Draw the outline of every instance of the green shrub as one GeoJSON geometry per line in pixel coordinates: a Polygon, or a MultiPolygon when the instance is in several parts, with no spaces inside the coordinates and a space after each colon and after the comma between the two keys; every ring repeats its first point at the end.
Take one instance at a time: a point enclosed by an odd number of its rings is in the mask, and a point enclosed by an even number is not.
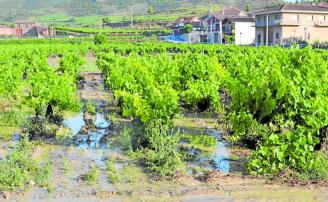
{"type": "Polygon", "coordinates": [[[99,34],[95,36],[94,39],[94,44],[97,45],[101,45],[107,43],[109,41],[107,36],[103,34],[99,34]]]}
{"type": "Polygon", "coordinates": [[[179,151],[179,135],[170,133],[168,125],[162,125],[160,120],[155,121],[144,129],[143,137],[138,141],[142,145],[146,145],[146,147],[141,147],[132,153],[132,156],[142,162],[142,164],[146,165],[148,171],[149,171],[156,177],[172,177],[180,172],[184,171],[184,165],[181,154],[179,151]]]}

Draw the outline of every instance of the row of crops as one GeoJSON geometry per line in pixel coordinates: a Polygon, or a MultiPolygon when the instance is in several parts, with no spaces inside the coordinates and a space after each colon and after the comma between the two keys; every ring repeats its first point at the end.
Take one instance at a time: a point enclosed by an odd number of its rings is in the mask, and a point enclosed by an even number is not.
{"type": "Polygon", "coordinates": [[[31,41],[26,41],[26,44],[3,44],[0,48],[0,79],[1,117],[5,120],[10,120],[10,117],[16,117],[25,111],[31,114],[30,122],[26,128],[26,132],[31,134],[31,136],[49,136],[53,131],[46,127],[46,123],[51,123],[56,121],[56,114],[60,114],[65,110],[75,110],[80,108],[80,100],[77,94],[77,80],[80,66],[84,63],[83,56],[88,52],[89,44],[80,44],[76,45],[72,44],[57,43],[49,44],[30,44],[31,41]],[[53,67],[48,64],[48,58],[53,55],[60,55],[59,67],[53,67]]]}
{"type": "Polygon", "coordinates": [[[277,173],[289,169],[302,173],[307,173],[316,178],[327,177],[326,165],[328,159],[322,154],[317,152],[322,145],[327,134],[328,118],[328,55],[326,51],[307,49],[255,48],[251,47],[191,45],[159,44],[146,44],[109,45],[97,48],[98,64],[106,76],[108,86],[115,94],[124,116],[137,118],[142,124],[145,130],[137,139],[138,144],[134,149],[143,150],[144,156],[140,159],[153,170],[162,170],[162,165],[166,168],[178,168],[182,158],[178,156],[175,135],[166,129],[171,125],[173,119],[184,109],[192,109],[202,111],[207,110],[218,113],[230,127],[231,132],[230,141],[242,143],[255,150],[252,157],[246,166],[250,173],[265,174],[277,173]]]}
{"type": "MultiPolygon", "coordinates": [[[[104,74],[107,86],[114,94],[117,105],[121,108],[123,116],[133,118],[137,129],[131,136],[131,148],[136,158],[145,165],[148,170],[158,176],[174,176],[182,169],[186,158],[180,150],[178,134],[172,129],[174,119],[185,110],[206,111],[217,114],[218,122],[228,125],[230,132],[230,141],[245,145],[255,150],[246,167],[250,173],[261,174],[273,174],[289,169],[302,173],[310,174],[313,178],[327,178],[327,157],[319,151],[323,144],[327,135],[328,117],[328,53],[322,50],[266,47],[261,48],[211,45],[191,45],[160,43],[119,43],[111,42],[96,46],[90,43],[73,41],[62,43],[51,40],[47,43],[4,43],[0,48],[0,97],[12,108],[29,108],[31,117],[31,126],[26,126],[25,131],[32,139],[36,136],[51,136],[52,130],[47,123],[54,124],[61,119],[63,110],[73,110],[81,107],[76,91],[79,68],[83,63],[83,56],[92,48],[98,59],[98,66],[104,74]],[[61,56],[58,69],[47,64],[47,59],[53,55],[61,56]]],[[[3,111],[2,114],[11,114],[3,111]]]]}

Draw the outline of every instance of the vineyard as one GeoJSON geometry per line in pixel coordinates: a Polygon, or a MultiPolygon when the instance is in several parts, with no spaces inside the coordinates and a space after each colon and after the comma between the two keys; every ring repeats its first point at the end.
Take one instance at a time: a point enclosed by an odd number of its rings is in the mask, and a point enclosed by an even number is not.
{"type": "Polygon", "coordinates": [[[312,184],[327,185],[328,175],[328,51],[309,48],[301,49],[296,48],[284,49],[276,47],[241,47],[235,46],[175,44],[155,42],[130,43],[113,41],[48,39],[44,40],[0,41],[0,141],[3,145],[0,149],[0,193],[29,190],[34,187],[44,187],[50,192],[56,192],[57,185],[51,184],[58,174],[55,167],[63,164],[63,171],[71,170],[70,161],[85,165],[86,169],[76,178],[89,184],[96,183],[104,190],[101,173],[105,173],[105,182],[115,186],[115,192],[127,199],[136,200],[138,195],[128,194],[130,187],[141,186],[144,174],[152,183],[152,189],[161,182],[177,190],[175,180],[190,179],[203,183],[208,183],[226,173],[238,178],[251,180],[255,177],[280,183],[306,185],[312,184]],[[92,153],[95,160],[91,161],[86,156],[80,155],[76,148],[92,153]],[[57,156],[75,156],[59,164],[57,156]],[[51,145],[59,145],[65,153],[56,153],[51,145]],[[43,148],[42,152],[35,158],[36,148],[43,148]],[[13,148],[4,152],[5,148],[13,148]]]}

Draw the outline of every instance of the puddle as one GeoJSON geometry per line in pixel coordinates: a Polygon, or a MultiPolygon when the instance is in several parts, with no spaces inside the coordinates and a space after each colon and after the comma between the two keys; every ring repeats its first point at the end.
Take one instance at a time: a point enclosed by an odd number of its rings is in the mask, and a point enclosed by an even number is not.
{"type": "MultiPolygon", "coordinates": [[[[214,138],[216,142],[214,146],[210,146],[207,148],[214,148],[207,151],[203,151],[193,147],[188,149],[188,153],[192,155],[196,155],[196,158],[189,164],[191,167],[199,166],[206,169],[211,171],[216,170],[220,171],[224,173],[234,172],[236,170],[232,170],[233,166],[232,167],[230,158],[231,154],[231,149],[228,144],[222,137],[223,132],[218,130],[212,129],[200,129],[195,130],[195,128],[191,129],[183,128],[180,127],[179,130],[184,133],[188,134],[192,134],[196,136],[206,135],[210,136],[214,138]]],[[[189,174],[193,171],[189,170],[189,174]]]]}
{"type": "Polygon", "coordinates": [[[81,130],[85,124],[83,117],[83,112],[77,114],[76,115],[65,118],[64,123],[64,125],[71,129],[73,132],[73,136],[77,135],[81,130]]]}
{"type": "Polygon", "coordinates": [[[206,160],[212,162],[213,162],[212,168],[216,170],[218,170],[222,172],[226,172],[226,173],[230,172],[230,160],[229,162],[230,156],[230,151],[228,147],[228,143],[223,140],[222,137],[222,132],[221,132],[217,130],[211,129],[205,132],[208,132],[206,133],[216,138],[218,141],[217,146],[216,144],[214,153],[206,157],[202,157],[204,158],[200,161],[206,160]]]}
{"type": "Polygon", "coordinates": [[[100,149],[107,148],[107,143],[102,141],[103,137],[107,135],[109,130],[110,122],[105,119],[105,115],[98,112],[95,116],[93,129],[91,130],[87,130],[83,128],[86,126],[85,122],[83,118],[83,113],[80,113],[75,116],[65,119],[64,124],[73,131],[73,136],[71,140],[71,143],[79,148],[84,149],[100,149]]]}

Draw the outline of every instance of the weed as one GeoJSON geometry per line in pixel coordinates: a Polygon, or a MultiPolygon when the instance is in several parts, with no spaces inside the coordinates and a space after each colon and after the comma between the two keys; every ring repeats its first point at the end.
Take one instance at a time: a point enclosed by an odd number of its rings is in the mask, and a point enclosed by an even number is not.
{"type": "Polygon", "coordinates": [[[106,163],[106,168],[108,179],[108,181],[114,184],[119,183],[121,178],[121,174],[117,168],[116,168],[114,159],[113,158],[109,159],[106,163]]]}
{"type": "Polygon", "coordinates": [[[194,135],[192,134],[184,134],[180,135],[180,140],[186,142],[186,146],[195,149],[205,152],[209,152],[210,153],[214,151],[217,143],[217,140],[212,136],[205,134],[194,135]]]}
{"type": "Polygon", "coordinates": [[[63,170],[65,173],[69,173],[73,171],[74,169],[74,167],[72,163],[66,159],[63,161],[63,170]]]}
{"type": "Polygon", "coordinates": [[[164,124],[163,126],[161,120],[157,120],[156,122],[152,123],[148,126],[138,135],[134,137],[136,144],[137,148],[133,151],[130,152],[130,158],[137,160],[146,166],[148,171],[156,178],[168,177],[172,177],[180,173],[185,171],[185,165],[182,160],[182,155],[179,151],[179,134],[171,133],[169,131],[169,126],[164,124]]]}
{"type": "Polygon", "coordinates": [[[229,157],[231,161],[238,161],[239,159],[239,157],[238,156],[234,154],[230,154],[230,157],[229,157]]]}
{"type": "Polygon", "coordinates": [[[117,114],[113,113],[110,115],[110,120],[111,120],[113,125],[117,125],[119,123],[118,120],[117,114]]]}
{"type": "Polygon", "coordinates": [[[88,112],[93,115],[97,114],[96,113],[96,108],[92,100],[88,100],[87,104],[86,102],[86,106],[87,112],[88,112]]]}
{"type": "Polygon", "coordinates": [[[9,154],[5,160],[0,160],[0,191],[26,191],[29,187],[34,185],[46,187],[49,186],[49,182],[51,174],[51,163],[49,162],[42,166],[37,163],[32,157],[32,153],[34,145],[30,142],[29,142],[27,137],[25,136],[17,145],[13,151],[9,154]],[[30,186],[26,186],[28,183],[30,186]]]}
{"type": "Polygon", "coordinates": [[[98,167],[94,165],[93,165],[89,172],[86,175],[85,173],[84,179],[89,185],[94,184],[97,180],[100,175],[100,171],[98,167]]]}
{"type": "Polygon", "coordinates": [[[112,145],[120,148],[125,151],[129,150],[131,148],[132,144],[131,133],[132,133],[131,129],[129,129],[125,127],[121,133],[121,134],[114,138],[113,137],[112,144],[112,145]]]}

